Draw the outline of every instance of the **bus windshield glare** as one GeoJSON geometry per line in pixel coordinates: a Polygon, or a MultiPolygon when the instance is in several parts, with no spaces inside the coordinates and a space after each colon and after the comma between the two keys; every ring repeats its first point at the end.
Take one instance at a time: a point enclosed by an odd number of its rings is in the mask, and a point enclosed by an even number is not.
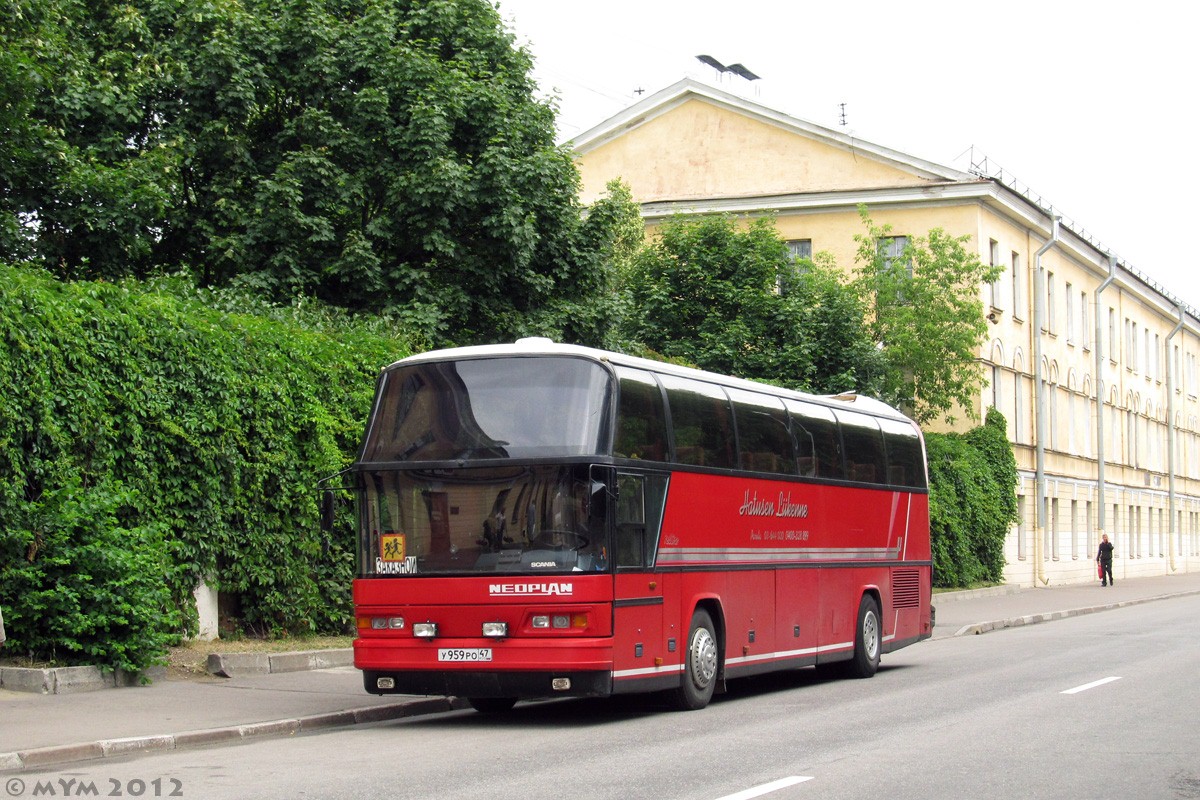
{"type": "Polygon", "coordinates": [[[435,461],[583,456],[599,453],[611,376],[600,364],[570,357],[531,357],[498,359],[470,359],[408,364],[385,373],[361,458],[362,462],[435,461]]]}

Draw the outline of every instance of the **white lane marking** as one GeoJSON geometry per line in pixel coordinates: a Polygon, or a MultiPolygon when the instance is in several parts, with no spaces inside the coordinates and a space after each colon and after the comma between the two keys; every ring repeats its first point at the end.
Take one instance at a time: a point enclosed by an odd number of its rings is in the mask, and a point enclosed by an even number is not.
{"type": "Polygon", "coordinates": [[[748,800],[794,785],[811,780],[813,776],[791,776],[722,797],[717,800],[748,800]]]}
{"type": "Polygon", "coordinates": [[[1122,679],[1119,677],[1111,676],[1060,692],[1063,694],[1073,694],[1081,692],[1122,679]]]}

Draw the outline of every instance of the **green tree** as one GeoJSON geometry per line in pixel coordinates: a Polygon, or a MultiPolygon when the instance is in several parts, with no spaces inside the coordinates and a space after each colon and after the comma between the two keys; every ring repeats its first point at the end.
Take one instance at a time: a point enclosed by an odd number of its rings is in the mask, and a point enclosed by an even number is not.
{"type": "Polygon", "coordinates": [[[968,248],[969,236],[954,237],[937,227],[925,237],[896,237],[890,225],[876,226],[863,205],[858,211],[868,232],[855,236],[858,245],[856,284],[871,308],[868,325],[871,335],[885,353],[886,368],[882,377],[882,399],[900,407],[921,424],[940,417],[952,422],[957,409],[973,415],[973,401],[984,381],[977,354],[988,332],[982,305],[980,286],[998,279],[1002,267],[982,265],[978,255],[968,248]]]}
{"type": "Polygon", "coordinates": [[[142,17],[132,5],[76,3],[69,0],[11,0],[0,28],[0,229],[0,260],[37,259],[64,278],[93,274],[126,274],[144,266],[168,216],[174,157],[154,131],[159,125],[151,99],[165,78],[142,17]]]}
{"type": "Polygon", "coordinates": [[[15,0],[13,21],[3,27],[4,122],[16,135],[0,142],[0,164],[6,179],[0,207],[0,259],[35,258],[61,278],[111,278],[187,269],[204,285],[241,284],[278,301],[307,294],[348,308],[394,312],[434,345],[505,339],[547,322],[539,313],[558,296],[588,300],[599,284],[583,263],[577,172],[567,149],[554,144],[554,108],[536,97],[530,56],[504,28],[497,10],[486,0],[133,0],[127,3],[81,3],[70,0],[15,0]]]}
{"type": "Polygon", "coordinates": [[[638,256],[628,282],[630,310],[626,323],[627,337],[664,356],[714,371],[814,391],[870,390],[878,359],[863,328],[863,308],[850,287],[846,286],[826,256],[817,263],[792,259],[771,218],[759,218],[741,227],[732,217],[689,218],[678,216],[666,221],[638,256]]]}
{"type": "Polygon", "coordinates": [[[582,229],[581,251],[584,256],[584,267],[593,278],[589,290],[581,299],[570,297],[560,299],[560,306],[554,310],[556,318],[563,321],[562,340],[613,350],[627,349],[621,335],[625,320],[630,312],[627,288],[637,256],[644,244],[645,228],[640,212],[640,206],[633,200],[630,188],[618,178],[607,183],[605,195],[588,207],[582,229]]]}

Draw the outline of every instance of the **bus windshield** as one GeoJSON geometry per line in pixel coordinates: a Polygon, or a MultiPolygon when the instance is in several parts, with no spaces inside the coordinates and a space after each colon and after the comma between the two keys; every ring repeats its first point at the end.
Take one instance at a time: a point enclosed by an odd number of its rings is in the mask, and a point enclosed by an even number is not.
{"type": "Polygon", "coordinates": [[[404,364],[388,370],[381,379],[375,409],[361,458],[364,463],[533,458],[581,456],[600,453],[606,433],[603,424],[612,376],[599,364],[582,359],[558,356],[533,356],[514,358],[480,358],[404,364]]]}
{"type": "Polygon", "coordinates": [[[605,571],[609,565],[605,521],[607,495],[603,482],[592,482],[588,465],[567,466],[501,466],[436,470],[368,471],[362,474],[365,486],[360,509],[359,573],[361,577],[464,574],[554,574],[605,571]]]}

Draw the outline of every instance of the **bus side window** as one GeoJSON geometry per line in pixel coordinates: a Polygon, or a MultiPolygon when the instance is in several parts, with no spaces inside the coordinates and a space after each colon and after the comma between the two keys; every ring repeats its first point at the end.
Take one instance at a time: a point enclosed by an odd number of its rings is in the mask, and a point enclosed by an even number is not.
{"type": "Polygon", "coordinates": [[[887,483],[887,472],[882,433],[875,418],[854,412],[837,410],[835,414],[841,425],[842,437],[846,464],[847,480],[866,483],[887,483]]]}
{"type": "Polygon", "coordinates": [[[780,399],[729,387],[727,391],[732,399],[737,430],[740,468],[744,470],[795,475],[797,468],[792,439],[789,433],[787,413],[780,399]]]}
{"type": "Polygon", "coordinates": [[[888,475],[888,482],[894,485],[918,488],[924,488],[926,484],[924,463],[919,436],[915,428],[909,423],[897,420],[879,419],[883,431],[887,453],[888,475]]]}
{"type": "Polygon", "coordinates": [[[619,398],[616,431],[614,439],[613,454],[618,457],[656,461],[665,461],[667,457],[667,442],[665,412],[661,390],[650,372],[619,367],[617,371],[619,378],[619,398]]]}
{"type": "Polygon", "coordinates": [[[721,387],[703,382],[671,376],[661,376],[667,392],[675,450],[675,459],[678,463],[721,468],[732,468],[736,466],[733,419],[730,401],[721,387]]]}
{"type": "Polygon", "coordinates": [[[620,473],[617,480],[618,488],[616,530],[616,567],[621,568],[648,568],[654,566],[668,478],[664,475],[647,475],[620,473]]]}
{"type": "Polygon", "coordinates": [[[796,443],[799,473],[806,476],[837,479],[844,478],[841,442],[836,421],[830,409],[814,404],[785,399],[785,404],[791,418],[792,432],[796,443]]]}

